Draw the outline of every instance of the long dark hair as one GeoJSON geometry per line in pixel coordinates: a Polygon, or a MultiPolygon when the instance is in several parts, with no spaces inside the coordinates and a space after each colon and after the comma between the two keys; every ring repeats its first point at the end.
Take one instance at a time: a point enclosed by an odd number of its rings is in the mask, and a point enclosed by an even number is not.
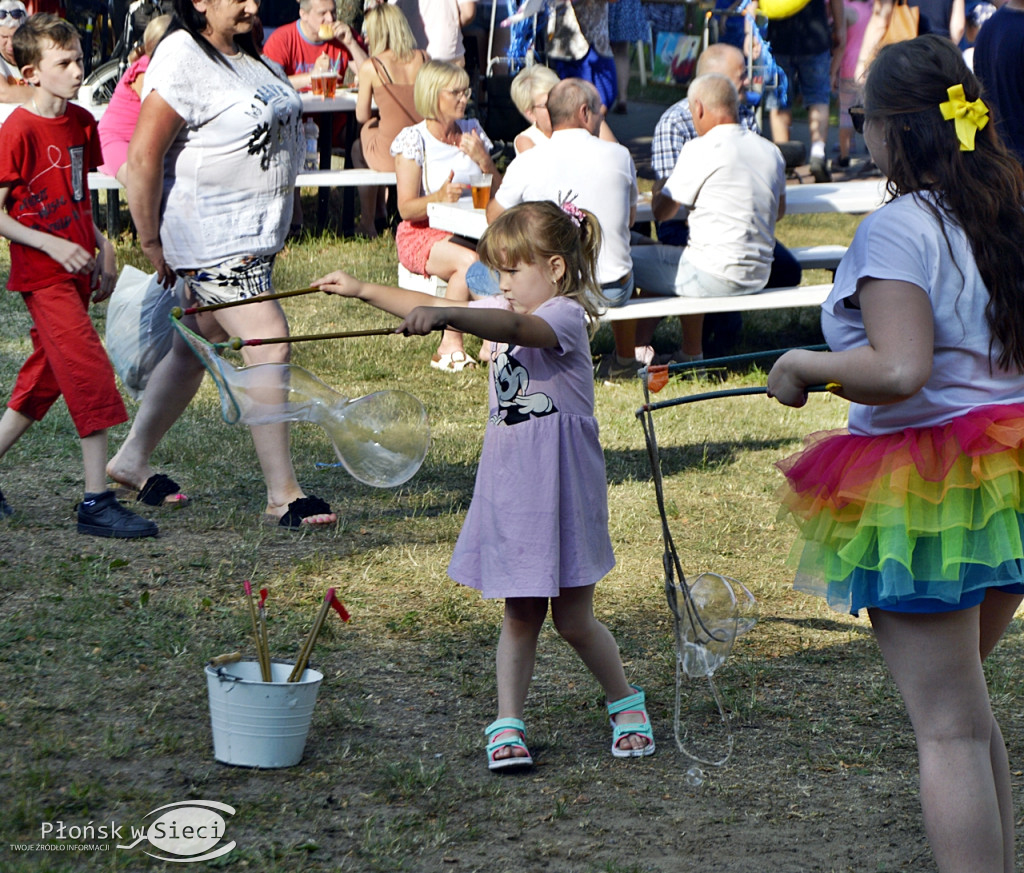
{"type": "Polygon", "coordinates": [[[964,231],[990,298],[985,313],[992,336],[1002,345],[996,362],[1003,368],[1024,368],[1024,170],[1000,141],[991,118],[985,127],[976,133],[974,150],[962,152],[953,121],[945,120],[938,105],[948,100],[947,88],[960,83],[969,102],[983,97],[981,84],[964,62],[960,51],[948,40],[931,34],[884,47],[870,67],[865,88],[865,117],[881,120],[889,165],[888,191],[895,196],[931,191],[935,202],[922,198],[941,224],[950,219],[964,231]]]}
{"type": "MultiPolygon", "coordinates": [[[[202,35],[208,23],[205,15],[196,10],[191,0],[173,0],[173,17],[161,42],[172,33],[178,30],[186,30],[207,55],[216,62],[230,66],[222,54],[202,35]]],[[[242,52],[259,61],[264,63],[256,38],[254,29],[235,38],[235,43],[242,52]]]]}

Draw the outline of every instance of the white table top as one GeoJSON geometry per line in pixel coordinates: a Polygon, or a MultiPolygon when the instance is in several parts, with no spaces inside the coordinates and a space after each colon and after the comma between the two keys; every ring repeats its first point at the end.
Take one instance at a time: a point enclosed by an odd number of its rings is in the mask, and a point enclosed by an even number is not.
{"type": "Polygon", "coordinates": [[[353,90],[339,88],[335,97],[329,100],[305,91],[300,93],[303,114],[346,112],[355,112],[357,92],[353,90]]]}
{"type": "MultiPolygon", "coordinates": [[[[442,229],[472,239],[479,239],[488,225],[484,209],[473,209],[471,198],[467,196],[454,203],[429,203],[427,208],[428,214],[428,221],[431,227],[442,229]]],[[[637,205],[635,221],[640,222],[653,220],[649,199],[641,199],[637,205]]]]}
{"type": "Polygon", "coordinates": [[[823,183],[788,185],[786,189],[786,214],[793,214],[837,212],[856,214],[868,213],[875,210],[886,201],[886,180],[882,178],[870,179],[837,183],[823,183]]]}

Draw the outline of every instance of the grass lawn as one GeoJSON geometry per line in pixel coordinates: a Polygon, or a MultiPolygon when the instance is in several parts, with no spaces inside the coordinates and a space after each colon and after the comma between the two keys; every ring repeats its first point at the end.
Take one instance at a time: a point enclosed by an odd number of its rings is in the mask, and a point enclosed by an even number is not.
{"type": "MultiPolygon", "coordinates": [[[[437,338],[385,337],[295,345],[292,359],[348,398],[393,387],[415,394],[429,410],[433,445],[418,475],[398,489],[372,490],[330,465],[335,455],[322,429],[304,423],[293,428],[294,461],[304,487],[332,502],[340,522],[331,530],[291,534],[260,525],[264,491],[248,432],[220,420],[218,396],[209,380],[155,453],[154,465],[180,482],[193,501],[185,510],[146,510],[162,527],[159,539],[126,543],[77,535],[73,508],[80,497],[81,463],[73,426],[60,403],[0,463],[0,485],[18,513],[0,524],[0,796],[0,870],[14,872],[167,870],[155,833],[129,850],[130,827],[146,829],[172,804],[206,800],[230,805],[224,839],[236,847],[201,866],[260,871],[444,871],[626,873],[689,870],[792,873],[932,870],[917,803],[916,755],[909,725],[864,620],[838,614],[792,590],[786,561],[794,531],[777,517],[775,462],[798,448],[806,433],[843,425],[845,402],[818,394],[797,411],[757,396],[679,406],[656,413],[670,525],[687,575],[711,570],[743,581],[758,599],[760,620],[715,675],[731,718],[735,747],[730,763],[688,781],[690,762],[673,740],[675,685],[672,623],[663,592],[661,528],[637,409],[644,398],[638,384],[596,385],[596,407],[606,454],[615,568],[597,590],[597,612],[617,637],[630,680],[645,687],[659,747],[652,759],[613,761],[601,689],[549,626],[543,631],[526,716],[537,767],[523,776],[497,777],[485,769],[483,728],[495,717],[493,663],[502,607],[452,583],[444,572],[470,499],[486,419],[487,373],[441,374],[426,366],[437,338]],[[294,659],[328,587],[334,587],[353,615],[349,625],[329,617],[310,663],[325,674],[302,764],[289,769],[260,771],[226,766],[213,760],[204,666],[213,655],[253,649],[241,583],[269,588],[268,617],[272,654],[294,659]],[[125,829],[119,840],[87,829],[115,823],[125,829]],[[65,825],[64,840],[46,826],[65,825]]],[[[278,288],[300,287],[336,266],[381,282],[395,277],[394,242],[310,237],[289,245],[276,264],[278,288]]],[[[1014,767],[1024,762],[1020,669],[1024,636],[1017,620],[987,668],[1014,767]]],[[[394,320],[358,302],[311,294],[285,301],[294,334],[386,326],[394,320]]],[[[747,315],[741,346],[761,350],[820,340],[814,310],[747,315]]],[[[0,296],[0,393],[7,394],[29,349],[29,320],[16,294],[0,296]]],[[[682,683],[683,728],[695,742],[725,743],[705,682],[682,683]]],[[[779,232],[789,245],[849,241],[857,220],[842,216],[786,217],[779,232]]],[[[764,373],[754,369],[721,375],[727,387],[763,384],[764,373]]],[[[118,244],[122,263],[146,264],[127,236],[118,244]]],[[[675,380],[658,397],[705,389],[709,384],[675,380]]],[[[669,348],[674,327],[659,328],[658,343],[669,348]]],[[[128,431],[125,424],[111,434],[115,447],[128,431]]]]}

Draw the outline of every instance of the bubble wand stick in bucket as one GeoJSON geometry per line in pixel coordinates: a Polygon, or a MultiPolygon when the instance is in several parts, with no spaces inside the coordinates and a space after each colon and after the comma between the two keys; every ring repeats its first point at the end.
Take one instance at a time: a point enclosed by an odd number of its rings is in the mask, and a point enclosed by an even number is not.
{"type": "Polygon", "coordinates": [[[343,604],[335,597],[335,588],[329,588],[309,634],[301,649],[293,669],[287,681],[292,682],[299,681],[305,671],[308,661],[329,609],[333,606],[343,621],[349,621],[349,615],[343,604]]]}
{"type": "Polygon", "coordinates": [[[253,599],[251,583],[246,579],[243,584],[252,623],[254,640],[256,647],[258,662],[260,667],[262,682],[272,682],[272,674],[270,664],[269,652],[265,649],[261,635],[256,607],[253,599]]]}

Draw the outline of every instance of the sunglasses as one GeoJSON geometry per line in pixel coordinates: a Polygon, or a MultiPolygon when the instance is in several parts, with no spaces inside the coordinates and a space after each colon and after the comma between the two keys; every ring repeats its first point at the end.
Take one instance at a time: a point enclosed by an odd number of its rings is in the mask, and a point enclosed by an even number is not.
{"type": "Polygon", "coordinates": [[[9,17],[15,21],[23,21],[27,16],[26,11],[21,9],[11,9],[13,10],[0,9],[0,21],[3,21],[9,17]]]}
{"type": "Polygon", "coordinates": [[[859,104],[850,107],[848,111],[854,129],[856,133],[862,135],[863,133],[865,118],[865,111],[864,106],[859,104]]]}

